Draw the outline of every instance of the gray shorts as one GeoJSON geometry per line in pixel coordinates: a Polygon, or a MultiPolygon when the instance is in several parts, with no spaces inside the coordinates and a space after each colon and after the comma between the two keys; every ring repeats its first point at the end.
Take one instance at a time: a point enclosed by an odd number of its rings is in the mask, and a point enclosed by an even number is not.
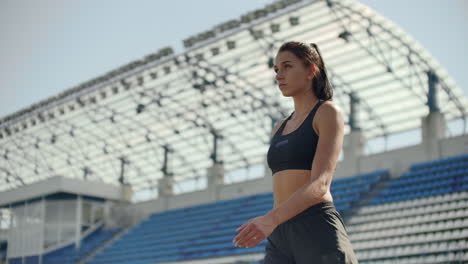
{"type": "Polygon", "coordinates": [[[263,263],[268,264],[354,264],[358,263],[347,234],[343,219],[342,218],[332,202],[324,202],[312,206],[285,222],[278,226],[267,239],[267,244],[265,248],[266,254],[263,263]]]}

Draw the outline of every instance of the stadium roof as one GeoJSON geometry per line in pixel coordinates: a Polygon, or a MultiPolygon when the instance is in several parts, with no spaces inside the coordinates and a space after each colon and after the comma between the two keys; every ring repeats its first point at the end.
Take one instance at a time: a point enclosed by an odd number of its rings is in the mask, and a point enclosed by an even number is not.
{"type": "Polygon", "coordinates": [[[349,119],[351,94],[359,110],[358,120],[364,134],[369,140],[420,127],[421,119],[429,113],[428,100],[428,71],[436,77],[439,107],[447,120],[461,119],[466,122],[467,101],[462,91],[432,56],[404,31],[369,8],[355,1],[331,1],[278,1],[184,40],[185,51],[175,53],[169,46],[147,56],[4,118],[0,122],[0,191],[59,175],[94,180],[118,184],[123,178],[138,191],[157,186],[157,180],[172,171],[174,179],[180,180],[204,177],[207,169],[215,161],[222,161],[227,171],[263,163],[265,158],[273,122],[290,114],[292,107],[291,100],[283,97],[276,86],[271,63],[280,45],[290,40],[318,43],[334,87],[334,100],[344,111],[347,124],[345,133],[350,132],[349,119]],[[215,135],[218,152],[213,153],[215,135]],[[167,153],[169,164],[163,164],[167,153]]]}

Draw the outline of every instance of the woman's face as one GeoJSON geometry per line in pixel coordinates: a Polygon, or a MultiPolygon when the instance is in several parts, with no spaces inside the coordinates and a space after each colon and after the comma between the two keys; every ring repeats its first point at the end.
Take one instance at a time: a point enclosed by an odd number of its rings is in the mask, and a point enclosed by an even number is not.
{"type": "Polygon", "coordinates": [[[288,51],[282,51],[277,54],[275,61],[274,69],[276,73],[276,79],[278,82],[279,89],[280,89],[284,96],[293,96],[302,93],[311,88],[311,82],[313,75],[312,67],[305,67],[302,61],[298,58],[292,53],[288,51]]]}

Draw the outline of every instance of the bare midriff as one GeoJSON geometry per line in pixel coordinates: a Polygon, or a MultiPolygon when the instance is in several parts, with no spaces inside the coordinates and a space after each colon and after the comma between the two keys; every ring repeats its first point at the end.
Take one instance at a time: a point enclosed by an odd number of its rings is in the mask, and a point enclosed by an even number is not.
{"type": "MultiPolygon", "coordinates": [[[[290,169],[276,172],[273,176],[273,182],[274,204],[274,208],[275,208],[285,201],[288,200],[291,195],[304,185],[310,181],[311,170],[298,170],[290,169]]],[[[317,201],[317,203],[324,202],[332,202],[333,200],[329,189],[326,194],[321,199],[317,201]]]]}

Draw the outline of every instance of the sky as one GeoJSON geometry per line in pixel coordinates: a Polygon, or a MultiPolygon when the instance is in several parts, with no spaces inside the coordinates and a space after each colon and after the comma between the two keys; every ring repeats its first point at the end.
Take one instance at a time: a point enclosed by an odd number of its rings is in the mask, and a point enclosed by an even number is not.
{"type": "MultiPolygon", "coordinates": [[[[60,0],[0,0],[0,118],[4,117],[79,84],[99,76],[130,62],[139,59],[164,47],[170,46],[178,53],[183,51],[183,40],[231,19],[236,19],[248,12],[266,6],[272,0],[200,0],[196,1],[184,0],[163,1],[159,0],[102,0],[98,1],[92,0],[66,1],[60,0]]],[[[468,96],[468,69],[466,61],[468,50],[468,0],[360,0],[360,2],[370,7],[402,28],[426,48],[445,69],[468,96]]]]}

